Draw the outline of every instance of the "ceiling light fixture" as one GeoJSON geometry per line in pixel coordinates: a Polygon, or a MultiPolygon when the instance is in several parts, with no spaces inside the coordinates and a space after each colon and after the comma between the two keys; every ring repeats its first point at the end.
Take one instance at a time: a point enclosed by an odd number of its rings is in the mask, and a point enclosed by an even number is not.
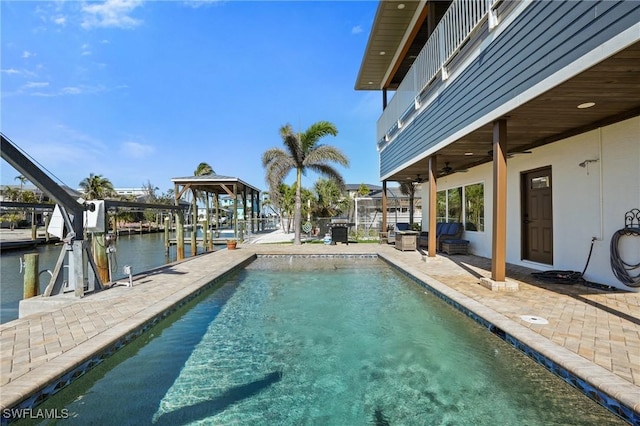
{"type": "Polygon", "coordinates": [[[590,108],[594,106],[595,106],[595,102],[586,102],[577,106],[578,109],[585,109],[590,108]]]}
{"type": "Polygon", "coordinates": [[[380,51],[379,53],[380,55],[384,55],[387,53],[384,51],[380,51]]]}
{"type": "Polygon", "coordinates": [[[401,10],[405,8],[405,4],[403,3],[399,3],[397,6],[397,8],[401,10]]]}

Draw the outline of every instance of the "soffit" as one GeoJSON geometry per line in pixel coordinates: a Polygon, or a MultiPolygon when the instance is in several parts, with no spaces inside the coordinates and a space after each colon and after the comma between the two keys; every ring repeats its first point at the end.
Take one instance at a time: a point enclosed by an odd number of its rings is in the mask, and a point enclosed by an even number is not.
{"type": "MultiPolygon", "coordinates": [[[[356,82],[355,90],[380,90],[387,87],[389,82],[384,81],[387,74],[409,54],[403,50],[408,38],[413,38],[408,32],[412,26],[411,22],[416,14],[420,14],[424,7],[424,2],[412,0],[382,0],[379,4],[376,15],[356,82]]],[[[400,82],[408,69],[399,78],[400,82]]],[[[394,81],[399,79],[392,75],[391,77],[394,81]]],[[[414,40],[409,40],[409,47],[414,40]]],[[[420,46],[424,45],[423,41],[420,46]]]]}

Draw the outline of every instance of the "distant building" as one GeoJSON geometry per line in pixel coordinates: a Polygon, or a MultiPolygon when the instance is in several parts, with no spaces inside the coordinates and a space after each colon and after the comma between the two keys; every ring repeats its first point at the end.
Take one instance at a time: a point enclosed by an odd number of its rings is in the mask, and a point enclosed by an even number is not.
{"type": "MultiPolygon", "coordinates": [[[[369,193],[365,195],[360,195],[360,188],[362,184],[346,184],[345,189],[348,196],[354,200],[353,209],[349,214],[351,221],[356,225],[358,229],[362,228],[366,231],[371,230],[380,231],[382,226],[382,187],[378,185],[365,184],[369,190],[369,193]]],[[[395,223],[409,223],[410,216],[409,212],[410,208],[410,200],[408,195],[403,195],[399,187],[387,187],[387,225],[395,225],[395,223]]],[[[414,197],[414,223],[420,223],[422,215],[422,204],[419,194],[419,187],[416,187],[416,193],[414,197]]]]}
{"type": "Polygon", "coordinates": [[[138,197],[142,196],[147,195],[147,190],[144,188],[129,187],[131,188],[114,188],[114,190],[118,196],[133,196],[137,198],[138,197]]]}

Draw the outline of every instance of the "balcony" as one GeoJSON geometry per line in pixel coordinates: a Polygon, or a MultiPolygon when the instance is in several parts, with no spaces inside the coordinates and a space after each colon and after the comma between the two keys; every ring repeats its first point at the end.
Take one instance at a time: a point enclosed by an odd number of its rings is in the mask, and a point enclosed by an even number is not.
{"type": "Polygon", "coordinates": [[[412,120],[422,108],[432,101],[437,93],[437,87],[455,77],[455,70],[463,69],[465,64],[463,59],[478,46],[480,40],[485,38],[514,8],[515,2],[503,2],[499,0],[454,0],[432,33],[399,86],[377,123],[377,132],[378,150],[384,149],[412,120]]]}

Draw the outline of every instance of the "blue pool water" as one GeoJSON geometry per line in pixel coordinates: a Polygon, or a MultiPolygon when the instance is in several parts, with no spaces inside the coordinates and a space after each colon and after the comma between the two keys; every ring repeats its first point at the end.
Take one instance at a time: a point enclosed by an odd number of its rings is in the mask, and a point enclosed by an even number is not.
{"type": "Polygon", "coordinates": [[[624,424],[623,422],[487,331],[378,260],[261,258],[184,312],[178,312],[46,402],[43,408],[66,408],[71,416],[63,424],[87,424],[354,425],[547,425],[624,424]]]}

